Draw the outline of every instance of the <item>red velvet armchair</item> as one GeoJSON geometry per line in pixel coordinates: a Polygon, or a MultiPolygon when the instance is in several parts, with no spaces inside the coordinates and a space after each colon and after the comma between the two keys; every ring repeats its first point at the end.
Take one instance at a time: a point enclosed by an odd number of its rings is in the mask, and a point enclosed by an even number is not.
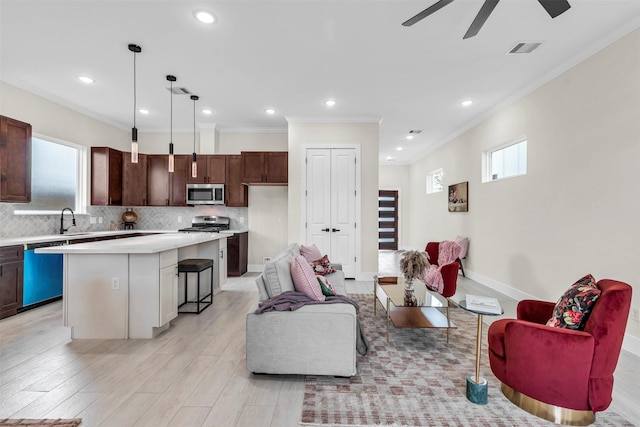
{"type": "MultiPolygon", "coordinates": [[[[444,288],[441,295],[448,299],[456,293],[459,265],[457,261],[441,267],[441,273],[443,278],[444,288]]],[[[438,261],[439,249],[439,242],[429,242],[426,246],[425,250],[429,256],[429,262],[433,265],[439,265],[438,261]]]]}
{"type": "MultiPolygon", "coordinates": [[[[455,294],[457,287],[457,281],[459,266],[458,262],[454,262],[443,266],[440,271],[442,275],[444,288],[441,294],[447,301],[446,313],[448,325],[450,326],[450,313],[449,311],[451,304],[450,298],[455,294]]],[[[429,256],[429,262],[433,265],[439,265],[438,261],[439,255],[439,242],[428,242],[426,246],[425,250],[429,256]]],[[[447,328],[447,343],[449,339],[449,328],[447,328]]]]}
{"type": "Polygon", "coordinates": [[[521,408],[535,415],[560,424],[587,425],[595,421],[595,412],[606,410],[612,401],[613,374],[617,364],[630,308],[632,289],[628,284],[613,280],[599,280],[598,286],[602,292],[594,305],[583,331],[558,328],[544,325],[551,317],[555,303],[523,299],[517,306],[517,319],[504,319],[493,322],[488,331],[489,360],[492,371],[501,382],[504,395],[521,408]]]}

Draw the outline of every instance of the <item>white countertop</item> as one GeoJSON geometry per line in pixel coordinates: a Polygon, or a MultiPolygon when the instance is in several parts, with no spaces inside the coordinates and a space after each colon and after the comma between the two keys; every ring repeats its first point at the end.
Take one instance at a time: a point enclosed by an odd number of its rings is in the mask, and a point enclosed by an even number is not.
{"type": "Polygon", "coordinates": [[[228,238],[228,235],[217,233],[189,233],[165,232],[162,234],[158,234],[120,239],[115,239],[61,246],[54,246],[36,249],[36,253],[82,254],[123,254],[132,253],[145,254],[162,252],[168,250],[189,246],[216,240],[228,238]]]}
{"type": "Polygon", "coordinates": [[[59,234],[35,236],[7,238],[0,239],[0,247],[38,243],[55,242],[88,238],[108,236],[112,236],[115,237],[119,235],[136,234],[142,233],[147,234],[170,233],[175,233],[177,230],[119,230],[117,231],[108,231],[86,232],[59,234]]]}

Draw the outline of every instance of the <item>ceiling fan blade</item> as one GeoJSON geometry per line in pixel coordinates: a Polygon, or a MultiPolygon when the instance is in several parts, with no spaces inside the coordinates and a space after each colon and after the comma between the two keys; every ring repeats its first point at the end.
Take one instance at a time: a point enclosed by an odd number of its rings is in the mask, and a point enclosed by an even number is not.
{"type": "Polygon", "coordinates": [[[443,7],[453,2],[453,0],[439,0],[439,1],[406,21],[401,24],[407,27],[412,25],[416,23],[437,11],[443,7]]]}
{"type": "Polygon", "coordinates": [[[476,35],[482,27],[500,0],[485,0],[485,1],[468,30],[465,34],[463,39],[467,39],[476,35]]]}
{"type": "Polygon", "coordinates": [[[571,7],[568,1],[564,0],[538,0],[539,2],[544,8],[551,17],[554,18],[568,10],[571,7]]]}

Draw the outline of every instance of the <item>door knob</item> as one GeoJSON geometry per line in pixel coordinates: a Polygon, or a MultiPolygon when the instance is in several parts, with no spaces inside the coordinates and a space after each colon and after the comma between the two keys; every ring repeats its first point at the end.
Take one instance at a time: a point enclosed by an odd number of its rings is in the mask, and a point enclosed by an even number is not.
{"type": "Polygon", "coordinates": [[[321,231],[325,232],[329,232],[331,230],[328,228],[323,228],[325,229],[321,229],[321,231]]]}
{"type": "Polygon", "coordinates": [[[342,231],[340,229],[332,228],[331,232],[332,231],[333,232],[337,232],[342,231]]]}

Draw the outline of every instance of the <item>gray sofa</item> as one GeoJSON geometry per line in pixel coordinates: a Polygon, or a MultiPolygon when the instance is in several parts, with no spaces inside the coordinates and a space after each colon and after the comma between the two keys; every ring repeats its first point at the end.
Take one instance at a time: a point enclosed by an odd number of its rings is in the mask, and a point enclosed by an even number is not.
{"type": "MultiPolygon", "coordinates": [[[[278,311],[255,314],[252,310],[246,317],[246,359],[247,369],[254,373],[352,376],[356,374],[356,327],[357,317],[355,307],[349,304],[318,304],[305,306],[293,311],[278,311]]],[[[283,292],[294,290],[293,283],[290,272],[290,262],[294,255],[299,253],[299,245],[291,244],[288,248],[266,264],[263,273],[256,279],[260,303],[283,292]]],[[[338,295],[346,295],[344,274],[339,265],[334,265],[337,271],[326,276],[338,295]]]]}

